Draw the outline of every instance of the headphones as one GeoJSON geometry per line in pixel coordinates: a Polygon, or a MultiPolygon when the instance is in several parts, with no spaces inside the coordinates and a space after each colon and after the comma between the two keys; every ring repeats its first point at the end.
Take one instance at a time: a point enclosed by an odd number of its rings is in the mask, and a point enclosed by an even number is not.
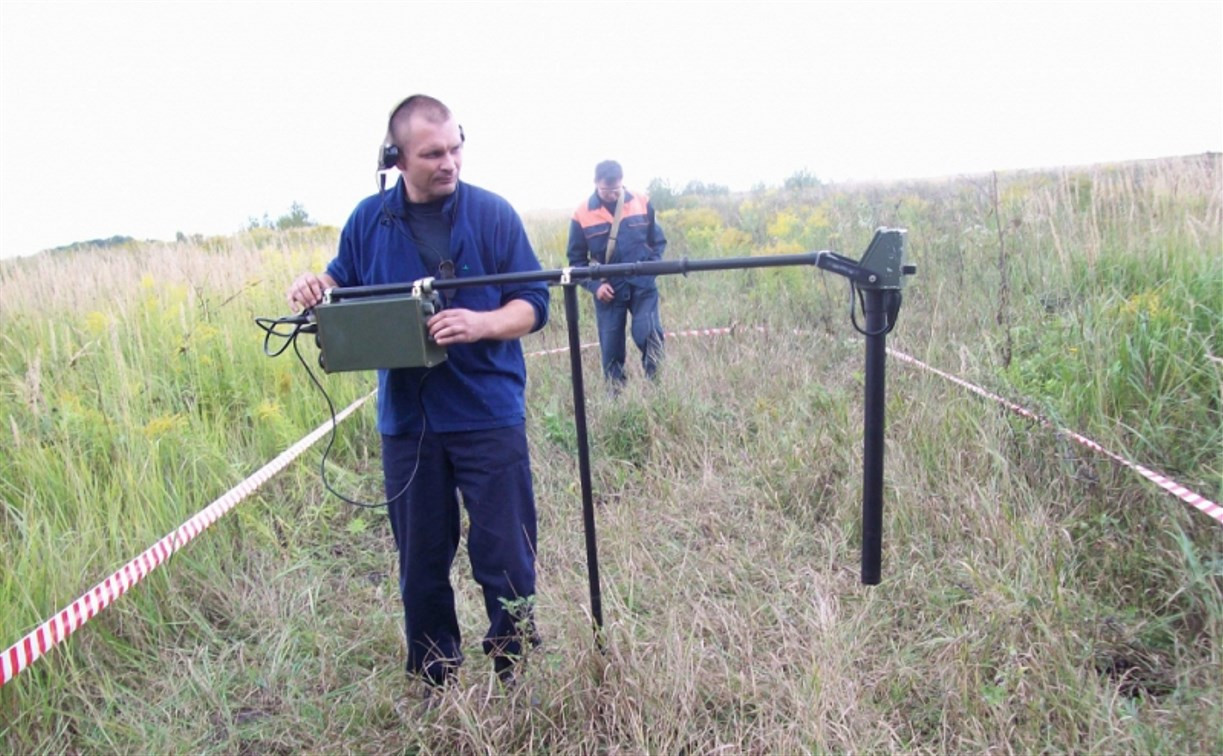
{"type": "MultiPolygon", "coordinates": [[[[394,141],[392,133],[392,127],[395,116],[401,111],[422,99],[434,99],[423,95],[413,95],[400,102],[391,112],[388,118],[385,140],[380,153],[380,170],[386,171],[396,167],[402,156],[402,151],[394,141]]],[[[460,124],[459,129],[461,142],[465,144],[465,134],[463,128],[460,124]]]]}

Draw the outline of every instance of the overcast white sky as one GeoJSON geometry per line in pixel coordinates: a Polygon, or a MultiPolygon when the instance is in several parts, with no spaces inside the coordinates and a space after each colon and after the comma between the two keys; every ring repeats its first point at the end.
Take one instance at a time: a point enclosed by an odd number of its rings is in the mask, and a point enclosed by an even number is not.
{"type": "Polygon", "coordinates": [[[643,188],[655,176],[681,187],[693,178],[745,190],[758,183],[777,185],[802,168],[825,180],[912,178],[1160,157],[1223,150],[1223,2],[850,3],[524,2],[373,3],[349,2],[66,2],[0,1],[0,257],[114,234],[172,240],[177,232],[227,235],[267,212],[274,219],[298,200],[316,221],[340,226],[359,199],[375,190],[373,169],[389,109],[409,93],[432,93],[452,107],[468,134],[462,177],[506,196],[521,211],[571,208],[590,192],[594,163],[609,157],[623,162],[627,186],[643,188]]]}

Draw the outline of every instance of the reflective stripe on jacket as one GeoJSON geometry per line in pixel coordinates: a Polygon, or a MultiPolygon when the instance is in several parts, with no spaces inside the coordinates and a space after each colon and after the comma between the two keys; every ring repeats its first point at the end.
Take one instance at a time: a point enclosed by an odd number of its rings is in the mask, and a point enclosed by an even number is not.
{"type": "MultiPolygon", "coordinates": [[[[596,192],[574,211],[571,221],[567,257],[571,265],[584,266],[589,264],[630,263],[658,260],[662,258],[667,242],[661,227],[656,223],[654,209],[645,194],[634,194],[626,190],[613,260],[606,260],[606,254],[614,218],[612,212],[603,206],[596,192]]],[[[643,286],[653,285],[654,276],[636,276],[628,279],[632,283],[643,286]]],[[[599,281],[587,281],[583,285],[592,291],[598,289],[599,281]]]]}

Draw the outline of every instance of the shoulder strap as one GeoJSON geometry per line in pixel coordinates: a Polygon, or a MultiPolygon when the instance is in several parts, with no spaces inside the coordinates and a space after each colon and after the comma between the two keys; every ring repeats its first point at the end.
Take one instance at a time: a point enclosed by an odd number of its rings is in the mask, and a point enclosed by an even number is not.
{"type": "Polygon", "coordinates": [[[625,191],[622,187],[618,197],[615,209],[613,223],[610,230],[609,240],[607,249],[605,259],[608,264],[612,263],[615,250],[618,233],[621,222],[625,191]]]}

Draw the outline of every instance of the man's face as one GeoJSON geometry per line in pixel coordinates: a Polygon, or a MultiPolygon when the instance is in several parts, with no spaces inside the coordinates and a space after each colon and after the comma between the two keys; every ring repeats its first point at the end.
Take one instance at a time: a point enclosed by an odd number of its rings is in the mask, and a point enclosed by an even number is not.
{"type": "Polygon", "coordinates": [[[434,122],[419,114],[414,114],[396,136],[398,144],[405,145],[404,154],[398,167],[404,175],[409,201],[416,203],[435,201],[451,194],[456,190],[461,167],[463,143],[458,125],[452,118],[440,123],[434,122]]]}
{"type": "Polygon", "coordinates": [[[600,180],[596,182],[596,190],[601,202],[609,204],[615,203],[620,196],[622,189],[622,179],[615,179],[613,180],[600,180]]]}

